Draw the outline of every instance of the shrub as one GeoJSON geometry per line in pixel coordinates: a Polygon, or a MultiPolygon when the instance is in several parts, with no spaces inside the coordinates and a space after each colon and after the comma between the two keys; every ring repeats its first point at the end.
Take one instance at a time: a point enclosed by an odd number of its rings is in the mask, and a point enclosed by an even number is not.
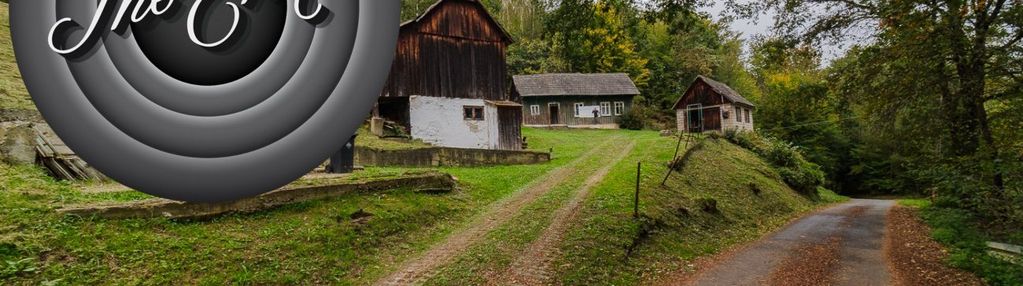
{"type": "Polygon", "coordinates": [[[641,113],[635,109],[622,115],[619,120],[620,127],[625,129],[634,130],[639,130],[643,129],[645,120],[641,113]]]}
{"type": "Polygon", "coordinates": [[[724,138],[737,145],[752,151],[773,165],[782,177],[783,181],[795,190],[807,196],[816,196],[818,188],[825,184],[825,173],[820,166],[805,159],[799,148],[787,142],[762,136],[756,133],[730,130],[723,134],[724,138]]]}

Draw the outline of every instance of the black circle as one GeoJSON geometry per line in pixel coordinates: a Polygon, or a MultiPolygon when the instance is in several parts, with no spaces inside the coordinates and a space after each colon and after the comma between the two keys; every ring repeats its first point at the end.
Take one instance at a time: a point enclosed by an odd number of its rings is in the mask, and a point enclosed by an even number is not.
{"type": "Polygon", "coordinates": [[[197,35],[202,42],[211,43],[218,41],[229,33],[236,14],[228,3],[235,3],[240,9],[240,17],[235,33],[220,46],[209,48],[198,45],[191,40],[188,29],[188,14],[197,0],[181,0],[175,2],[168,12],[160,16],[151,16],[140,22],[131,25],[132,33],[146,57],[163,72],[176,79],[198,85],[215,85],[227,83],[237,80],[247,75],[264,63],[280,40],[288,12],[287,0],[248,0],[246,4],[242,5],[243,0],[206,0],[201,2],[196,17],[197,35]]]}

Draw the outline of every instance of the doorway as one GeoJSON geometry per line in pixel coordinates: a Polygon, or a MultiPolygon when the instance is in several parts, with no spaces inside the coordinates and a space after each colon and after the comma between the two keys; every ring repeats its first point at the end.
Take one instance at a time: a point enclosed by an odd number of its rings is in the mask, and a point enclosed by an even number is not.
{"type": "Polygon", "coordinates": [[[687,130],[690,132],[704,132],[704,126],[703,111],[702,104],[694,104],[687,106],[686,111],[687,130]]]}
{"type": "Polygon", "coordinates": [[[549,103],[548,108],[549,106],[549,119],[550,125],[556,125],[560,124],[560,104],[556,103],[549,103]]]}

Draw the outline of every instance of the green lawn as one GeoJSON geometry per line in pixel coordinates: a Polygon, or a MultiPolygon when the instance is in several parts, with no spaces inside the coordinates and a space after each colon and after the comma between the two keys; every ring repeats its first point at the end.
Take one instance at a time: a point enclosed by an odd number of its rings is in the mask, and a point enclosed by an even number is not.
{"type": "MultiPolygon", "coordinates": [[[[693,158],[693,166],[670,180],[668,189],[657,186],[674,149],[674,140],[658,136],[656,132],[524,129],[534,150],[554,149],[552,163],[537,165],[472,168],[439,168],[459,178],[462,187],[454,193],[437,195],[421,194],[402,189],[370,194],[354,194],[332,199],[297,204],[253,214],[238,214],[197,221],[177,221],[162,219],[109,220],[56,215],[52,208],[62,205],[147,199],[151,197],[133,191],[88,195],[80,193],[77,185],[55,182],[33,167],[0,165],[0,262],[0,284],[35,284],[58,281],[62,284],[293,284],[298,283],[359,285],[375,281],[455,230],[463,228],[491,204],[514,193],[554,169],[572,162],[585,152],[607,141],[606,157],[631,140],[638,145],[591,193],[579,224],[572,228],[561,248],[564,256],[555,264],[565,284],[634,284],[659,270],[672,270],[685,261],[739,242],[748,241],[816,205],[779,183],[776,172],[752,154],[723,141],[710,143],[693,158]],[[643,221],[631,220],[631,205],[636,163],[643,162],[643,221]],[[704,213],[694,204],[716,198],[720,214],[704,213]],[[374,215],[369,221],[355,222],[349,216],[361,209],[374,215]],[[763,192],[755,196],[749,189],[752,182],[763,192]],[[626,256],[627,249],[635,243],[633,254],[626,256]]],[[[545,195],[460,258],[430,284],[483,282],[485,270],[502,269],[547,226],[552,214],[584,180],[584,176],[571,178],[545,195]]],[[[355,176],[390,176],[411,170],[399,168],[371,168],[355,176]]],[[[603,153],[578,165],[583,174],[599,168],[603,153]]]]}
{"type": "MultiPolygon", "coordinates": [[[[538,149],[555,148],[553,161],[544,165],[479,168],[449,168],[441,169],[458,177],[462,184],[460,191],[443,195],[416,194],[407,190],[395,190],[367,195],[349,195],[334,199],[297,204],[249,215],[231,215],[203,221],[174,221],[163,219],[110,220],[61,216],[52,211],[58,205],[145,199],[150,197],[136,192],[83,195],[71,184],[55,182],[35,167],[0,165],[0,259],[6,266],[0,272],[0,284],[32,284],[59,280],[66,284],[166,284],[175,283],[224,284],[290,284],[297,283],[366,284],[384,275],[404,259],[422,250],[465,223],[488,205],[516,191],[532,180],[570,161],[589,148],[591,139],[614,134],[607,131],[569,133],[527,129],[524,133],[532,138],[531,145],[538,149]],[[348,217],[361,208],[375,216],[367,222],[357,224],[348,217]]],[[[371,168],[364,173],[375,175],[406,171],[398,168],[371,168]]]]}
{"type": "Polygon", "coordinates": [[[16,64],[10,32],[8,3],[0,3],[0,109],[33,109],[35,108],[29,97],[27,90],[21,78],[20,72],[16,64]]]}

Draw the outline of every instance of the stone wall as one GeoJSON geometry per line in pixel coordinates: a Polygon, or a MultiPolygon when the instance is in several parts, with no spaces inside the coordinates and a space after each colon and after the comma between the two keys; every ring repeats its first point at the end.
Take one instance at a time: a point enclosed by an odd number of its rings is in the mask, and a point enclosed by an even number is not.
{"type": "Polygon", "coordinates": [[[2,122],[0,125],[0,161],[9,164],[33,164],[36,160],[36,133],[31,123],[23,122],[2,122]]]}
{"type": "Polygon", "coordinates": [[[483,166],[506,165],[536,164],[550,161],[550,153],[527,151],[470,149],[435,147],[408,150],[380,150],[356,146],[355,154],[355,162],[360,165],[381,167],[386,166],[419,167],[460,166],[483,166]]]}

